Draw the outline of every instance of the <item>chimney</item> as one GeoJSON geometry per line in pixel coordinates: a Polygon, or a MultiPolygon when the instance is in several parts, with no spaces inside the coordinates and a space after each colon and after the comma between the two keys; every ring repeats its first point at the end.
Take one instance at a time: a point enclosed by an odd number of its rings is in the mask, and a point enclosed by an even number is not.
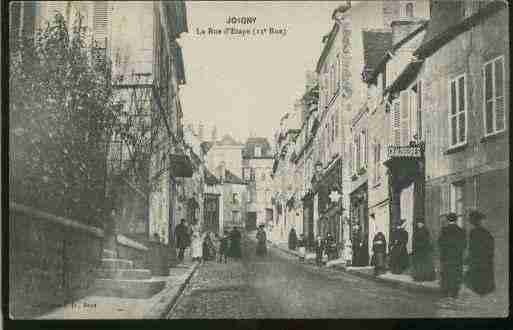
{"type": "Polygon", "coordinates": [[[201,142],[202,140],[203,142],[204,134],[204,127],[203,123],[200,123],[198,126],[198,136],[201,142]]]}
{"type": "Polygon", "coordinates": [[[216,142],[217,140],[217,128],[214,124],[214,126],[212,130],[212,142],[216,142]]]}

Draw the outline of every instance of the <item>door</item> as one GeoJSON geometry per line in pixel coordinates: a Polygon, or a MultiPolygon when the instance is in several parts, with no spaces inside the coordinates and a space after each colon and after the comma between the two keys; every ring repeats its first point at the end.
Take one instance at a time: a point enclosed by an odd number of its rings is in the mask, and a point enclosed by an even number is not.
{"type": "Polygon", "coordinates": [[[255,230],[256,230],[256,222],[257,216],[256,212],[247,212],[246,228],[248,231],[255,230]]]}

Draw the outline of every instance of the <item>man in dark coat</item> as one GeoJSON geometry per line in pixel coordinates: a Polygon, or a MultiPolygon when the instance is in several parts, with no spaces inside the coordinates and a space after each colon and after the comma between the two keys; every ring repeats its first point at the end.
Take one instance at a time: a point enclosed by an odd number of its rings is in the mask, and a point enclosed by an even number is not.
{"type": "Polygon", "coordinates": [[[457,225],[457,215],[454,213],[449,213],[447,217],[448,225],[442,228],[438,242],[440,251],[441,277],[441,288],[444,296],[456,298],[458,296],[462,280],[463,264],[463,255],[466,245],[466,238],[465,231],[457,225]]]}
{"type": "Polygon", "coordinates": [[[260,225],[256,235],[257,241],[257,245],[256,254],[259,256],[265,256],[267,253],[267,249],[266,244],[267,242],[266,233],[264,229],[264,225],[260,225]]]}
{"type": "Polygon", "coordinates": [[[230,256],[233,258],[240,258],[242,257],[241,248],[241,234],[237,227],[233,227],[232,231],[230,233],[230,256]]]}
{"type": "Polygon", "coordinates": [[[361,257],[361,243],[362,245],[361,236],[361,232],[360,227],[357,223],[354,228],[353,234],[352,245],[353,254],[352,261],[352,265],[357,266],[362,266],[361,257]]]}
{"type": "Polygon", "coordinates": [[[297,244],[297,236],[296,232],[294,228],[292,228],[289,233],[288,244],[289,249],[292,250],[296,250],[297,244]]]}
{"type": "Polygon", "coordinates": [[[181,219],[180,225],[176,226],[175,233],[176,246],[179,250],[178,258],[181,263],[184,259],[184,252],[186,248],[190,245],[190,239],[187,226],[185,224],[185,219],[181,219]]]}
{"type": "Polygon", "coordinates": [[[407,249],[407,244],[409,236],[407,231],[403,227],[406,221],[407,220],[401,219],[396,229],[393,234],[390,255],[390,269],[392,273],[397,274],[402,274],[409,266],[409,257],[407,249]]]}
{"type": "Polygon", "coordinates": [[[416,224],[417,228],[414,230],[412,243],[413,247],[413,279],[416,281],[435,281],[435,272],[431,254],[432,250],[432,246],[429,232],[425,226],[424,219],[418,219],[416,224]]]}
{"type": "Polygon", "coordinates": [[[470,231],[469,240],[469,268],[465,278],[467,286],[475,292],[481,295],[487,294],[495,290],[494,269],[494,239],[487,229],[482,227],[481,221],[486,217],[480,211],[471,211],[469,214],[469,222],[475,227],[470,231]]]}

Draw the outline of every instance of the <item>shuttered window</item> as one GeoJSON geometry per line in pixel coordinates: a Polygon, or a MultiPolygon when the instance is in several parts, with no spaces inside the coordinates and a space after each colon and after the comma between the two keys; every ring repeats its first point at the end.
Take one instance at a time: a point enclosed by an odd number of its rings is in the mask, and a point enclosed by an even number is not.
{"type": "Polygon", "coordinates": [[[401,125],[400,118],[400,111],[399,102],[396,100],[393,104],[392,114],[392,118],[391,122],[392,126],[392,137],[393,145],[399,146],[401,144],[400,123],[401,125]]]}
{"type": "Polygon", "coordinates": [[[504,58],[501,56],[485,64],[483,71],[484,77],[484,113],[485,135],[491,135],[505,130],[505,107],[504,74],[504,58]]]}
{"type": "Polygon", "coordinates": [[[108,36],[109,14],[109,9],[107,1],[99,1],[94,3],[93,26],[94,39],[97,43],[98,47],[102,48],[106,47],[105,40],[108,36]]]}
{"type": "Polygon", "coordinates": [[[404,146],[408,145],[411,139],[410,138],[410,96],[408,91],[401,91],[400,96],[400,143],[404,146]]]}
{"type": "Polygon", "coordinates": [[[466,142],[467,111],[466,96],[465,75],[461,75],[450,81],[449,92],[450,103],[449,104],[449,126],[450,146],[453,147],[465,144],[466,142]]]}
{"type": "Polygon", "coordinates": [[[417,131],[416,133],[419,139],[422,139],[422,81],[418,81],[417,86],[416,108],[415,110],[416,112],[416,117],[417,131]]]}

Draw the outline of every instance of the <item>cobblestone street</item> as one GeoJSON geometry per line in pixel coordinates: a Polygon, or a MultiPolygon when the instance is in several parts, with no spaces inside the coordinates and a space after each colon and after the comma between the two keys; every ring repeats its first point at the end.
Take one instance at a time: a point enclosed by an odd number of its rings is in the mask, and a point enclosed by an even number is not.
{"type": "MultiPolygon", "coordinates": [[[[339,271],[325,268],[320,269],[312,265],[301,264],[292,257],[273,248],[267,257],[259,258],[254,255],[254,244],[246,241],[243,261],[229,261],[226,265],[208,261],[200,267],[169,317],[174,318],[358,318],[473,317],[490,315],[485,311],[474,307],[486,305],[494,306],[493,298],[469,297],[469,293],[463,290],[460,299],[454,300],[440,299],[437,295],[416,293],[391,287],[339,271]],[[477,302],[473,299],[482,299],[477,302]]],[[[495,315],[500,312],[495,308],[495,315]]]]}

